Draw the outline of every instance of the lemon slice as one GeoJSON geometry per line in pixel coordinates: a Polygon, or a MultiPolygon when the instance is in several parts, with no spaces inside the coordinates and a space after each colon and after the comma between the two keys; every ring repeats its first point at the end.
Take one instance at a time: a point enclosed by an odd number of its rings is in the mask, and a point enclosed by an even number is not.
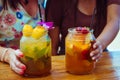
{"type": "Polygon", "coordinates": [[[43,36],[46,32],[46,29],[42,26],[36,26],[36,27],[33,31],[32,36],[33,38],[38,39],[43,36]]]}
{"type": "Polygon", "coordinates": [[[23,28],[23,36],[29,37],[29,35],[30,37],[33,31],[33,29],[31,25],[25,24],[23,28]]]}

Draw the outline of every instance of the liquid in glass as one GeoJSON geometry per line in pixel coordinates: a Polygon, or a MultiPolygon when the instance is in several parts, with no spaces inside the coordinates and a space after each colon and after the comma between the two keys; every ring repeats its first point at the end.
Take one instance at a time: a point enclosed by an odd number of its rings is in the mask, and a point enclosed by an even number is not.
{"type": "Polygon", "coordinates": [[[45,30],[42,26],[38,26],[34,29],[30,28],[30,25],[25,25],[23,29],[23,36],[20,41],[20,49],[23,53],[24,55],[25,56],[21,58],[22,63],[24,63],[26,65],[27,69],[25,71],[24,76],[35,77],[35,76],[48,75],[50,73],[51,67],[51,41],[48,35],[47,30],[45,30]]]}
{"type": "Polygon", "coordinates": [[[68,29],[68,34],[65,41],[65,48],[66,64],[66,69],[69,73],[78,74],[87,74],[92,72],[95,67],[95,62],[91,59],[90,55],[90,51],[91,52],[93,48],[92,49],[92,45],[94,41],[92,35],[93,37],[93,35],[89,29],[85,27],[81,28],[83,27],[78,27],[76,28],[72,28],[68,29]]]}

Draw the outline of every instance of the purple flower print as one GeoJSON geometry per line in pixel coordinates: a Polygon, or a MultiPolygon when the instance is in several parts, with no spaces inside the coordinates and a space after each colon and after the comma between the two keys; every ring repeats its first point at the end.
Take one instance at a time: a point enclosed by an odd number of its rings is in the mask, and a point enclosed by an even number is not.
{"type": "Polygon", "coordinates": [[[16,21],[16,20],[15,16],[11,14],[7,14],[4,18],[4,23],[8,25],[9,26],[13,25],[16,21]]]}

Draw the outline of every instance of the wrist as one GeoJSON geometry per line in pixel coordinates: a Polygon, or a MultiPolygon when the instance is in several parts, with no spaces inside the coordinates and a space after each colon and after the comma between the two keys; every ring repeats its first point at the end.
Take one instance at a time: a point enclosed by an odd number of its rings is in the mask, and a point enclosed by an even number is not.
{"type": "Polygon", "coordinates": [[[7,49],[3,62],[9,63],[10,60],[9,55],[10,57],[9,49],[8,47],[8,51],[7,49]]]}
{"type": "Polygon", "coordinates": [[[1,57],[0,59],[3,63],[4,61],[4,59],[6,55],[6,53],[8,50],[9,49],[6,48],[2,49],[1,53],[1,57]]]}

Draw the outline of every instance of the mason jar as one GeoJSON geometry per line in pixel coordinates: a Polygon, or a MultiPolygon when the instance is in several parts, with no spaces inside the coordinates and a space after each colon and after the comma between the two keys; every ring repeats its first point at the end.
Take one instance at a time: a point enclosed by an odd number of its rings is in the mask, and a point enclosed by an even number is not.
{"type": "Polygon", "coordinates": [[[91,31],[87,28],[85,27],[81,28],[83,27],[78,27],[76,28],[70,28],[68,29],[68,33],[65,40],[65,54],[66,64],[66,68],[67,72],[74,74],[86,74],[90,73],[94,70],[95,66],[95,62],[91,59],[90,54],[91,51],[93,50],[92,45],[94,41],[94,40],[93,36],[92,31],[91,31]]]}
{"type": "MultiPolygon", "coordinates": [[[[24,36],[24,34],[20,41],[20,49],[23,53],[24,55],[25,56],[21,58],[22,64],[23,62],[26,66],[27,67],[25,71],[24,76],[34,77],[39,76],[48,75],[50,73],[51,67],[51,40],[49,36],[47,31],[46,31],[43,36],[39,37],[41,38],[36,39],[30,36],[24,36]]],[[[30,34],[32,33],[27,33],[30,34]]]]}

